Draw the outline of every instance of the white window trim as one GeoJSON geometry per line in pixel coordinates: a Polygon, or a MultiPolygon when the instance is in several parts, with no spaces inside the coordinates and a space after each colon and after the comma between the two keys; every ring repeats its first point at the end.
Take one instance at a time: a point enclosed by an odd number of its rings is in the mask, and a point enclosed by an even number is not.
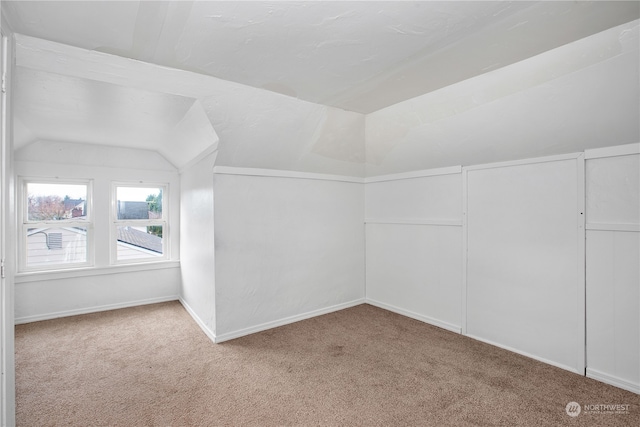
{"type": "Polygon", "coordinates": [[[110,239],[110,266],[154,263],[171,260],[170,256],[169,203],[169,183],[165,182],[142,182],[144,181],[133,182],[129,181],[125,182],[113,181],[111,187],[110,231],[109,233],[110,239]],[[163,227],[162,249],[163,251],[162,256],[155,256],[146,258],[122,260],[117,260],[117,226],[130,226],[134,227],[159,226],[163,227]],[[162,219],[135,220],[117,220],[117,187],[148,188],[153,189],[162,188],[162,219]]]}
{"type": "Polygon", "coordinates": [[[70,179],[54,177],[18,177],[18,189],[17,193],[20,230],[20,235],[17,246],[18,273],[63,271],[74,269],[91,267],[95,264],[94,237],[93,190],[93,179],[70,179]],[[87,185],[87,197],[86,201],[88,213],[83,221],[71,220],[41,221],[34,221],[28,220],[27,187],[29,183],[87,185]],[[27,266],[27,233],[29,228],[69,228],[77,227],[86,229],[86,261],[82,262],[27,266]]]}

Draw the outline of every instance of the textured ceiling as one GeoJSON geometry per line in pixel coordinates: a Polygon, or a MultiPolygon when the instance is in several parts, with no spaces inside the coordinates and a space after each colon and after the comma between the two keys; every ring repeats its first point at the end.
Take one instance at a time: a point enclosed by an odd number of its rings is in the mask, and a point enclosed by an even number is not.
{"type": "Polygon", "coordinates": [[[14,147],[28,157],[51,144],[80,144],[156,151],[179,169],[217,149],[217,165],[364,176],[579,151],[585,148],[637,142],[639,129],[638,36],[640,1],[547,1],[541,2],[443,1],[276,1],[245,2],[197,1],[1,1],[3,19],[16,34],[16,72],[13,84],[14,147]]]}
{"type": "Polygon", "coordinates": [[[312,102],[361,113],[368,113],[504,66],[638,18],[638,2],[615,2],[395,1],[375,2],[317,1],[313,2],[139,1],[87,1],[73,2],[3,1],[3,10],[15,32],[57,42],[211,76],[288,95],[312,102]]]}

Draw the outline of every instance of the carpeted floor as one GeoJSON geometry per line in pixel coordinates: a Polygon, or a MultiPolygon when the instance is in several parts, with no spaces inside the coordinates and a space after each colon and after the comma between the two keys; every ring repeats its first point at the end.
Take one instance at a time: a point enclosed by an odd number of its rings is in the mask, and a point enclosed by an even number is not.
{"type": "Polygon", "coordinates": [[[216,345],[206,337],[177,301],[21,325],[16,330],[17,420],[19,426],[278,426],[282,425],[319,426],[515,426],[577,426],[640,425],[640,396],[366,304],[216,345]],[[570,418],[564,409],[571,400],[583,405],[582,414],[570,418]],[[618,415],[608,410],[594,411],[595,405],[630,405],[618,415]]]}

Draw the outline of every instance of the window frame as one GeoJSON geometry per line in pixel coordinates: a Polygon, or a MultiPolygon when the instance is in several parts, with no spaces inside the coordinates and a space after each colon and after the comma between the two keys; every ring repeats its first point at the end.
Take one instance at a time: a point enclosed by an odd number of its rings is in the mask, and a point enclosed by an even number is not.
{"type": "Polygon", "coordinates": [[[18,216],[20,235],[18,239],[18,273],[65,271],[70,270],[91,267],[95,266],[94,228],[93,179],[82,179],[51,177],[18,177],[18,216]],[[87,190],[86,199],[87,213],[82,220],[67,219],[59,220],[29,220],[28,211],[28,184],[86,185],[87,190]],[[42,228],[74,228],[74,227],[86,229],[86,250],[84,262],[55,263],[32,266],[28,266],[28,230],[42,228]]]}
{"type": "Polygon", "coordinates": [[[152,182],[112,181],[110,190],[111,194],[111,203],[110,216],[109,243],[110,265],[114,266],[119,265],[144,264],[166,261],[170,260],[170,255],[169,206],[169,182],[152,182]],[[135,259],[118,260],[118,246],[117,233],[118,227],[123,227],[125,226],[140,227],[161,226],[163,230],[162,243],[162,256],[153,256],[135,259]],[[162,217],[159,219],[128,219],[122,220],[118,219],[117,206],[117,189],[120,187],[141,188],[158,189],[162,189],[162,217]]]}

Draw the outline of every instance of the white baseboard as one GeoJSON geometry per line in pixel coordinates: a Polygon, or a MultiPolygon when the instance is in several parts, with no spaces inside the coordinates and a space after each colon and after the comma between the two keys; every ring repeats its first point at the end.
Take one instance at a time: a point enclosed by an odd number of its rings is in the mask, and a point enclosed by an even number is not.
{"type": "Polygon", "coordinates": [[[470,334],[466,334],[467,337],[510,351],[521,355],[544,363],[553,366],[584,376],[584,369],[578,369],[575,367],[556,362],[545,358],[528,353],[528,352],[517,349],[498,343],[470,334]]]}
{"type": "Polygon", "coordinates": [[[586,376],[595,380],[638,394],[640,394],[640,383],[634,383],[624,379],[608,374],[602,372],[591,368],[587,368],[586,372],[586,376]]]}
{"type": "Polygon", "coordinates": [[[182,298],[179,298],[179,301],[183,306],[188,313],[202,330],[209,339],[213,342],[217,342],[215,333],[209,328],[195,312],[182,298]]]}
{"type": "Polygon", "coordinates": [[[363,298],[345,303],[339,304],[321,309],[308,312],[274,321],[268,322],[262,324],[247,328],[219,335],[215,337],[215,342],[219,343],[230,340],[262,331],[308,319],[314,317],[352,307],[365,303],[365,299],[363,298]]]}
{"type": "Polygon", "coordinates": [[[179,296],[166,296],[168,297],[163,297],[112,304],[84,308],[37,315],[20,317],[15,319],[15,324],[22,324],[59,318],[112,310],[137,306],[159,303],[178,300],[179,296]]]}
{"type": "Polygon", "coordinates": [[[407,310],[388,304],[377,301],[372,299],[366,298],[365,302],[368,304],[411,318],[418,320],[431,325],[439,327],[446,330],[460,334],[461,332],[461,327],[453,324],[423,315],[407,310]]]}

